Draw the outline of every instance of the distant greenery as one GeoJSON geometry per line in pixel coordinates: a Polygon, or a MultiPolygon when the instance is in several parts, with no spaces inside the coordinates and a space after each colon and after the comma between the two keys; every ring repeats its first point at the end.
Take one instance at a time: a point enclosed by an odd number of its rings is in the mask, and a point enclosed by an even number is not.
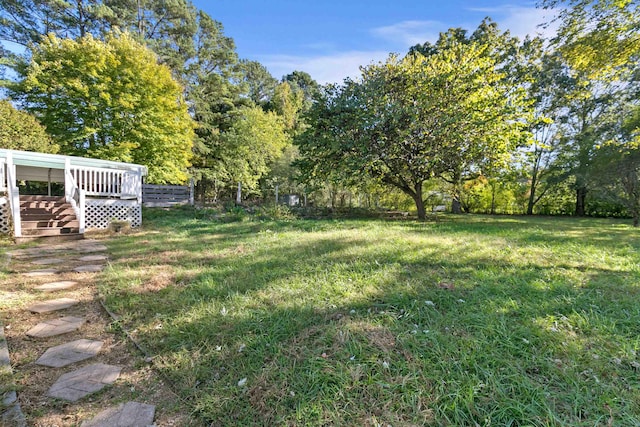
{"type": "Polygon", "coordinates": [[[393,222],[361,220],[268,220],[268,211],[227,223],[226,213],[205,209],[146,210],[143,231],[108,241],[111,263],[99,284],[109,307],[121,316],[121,323],[153,356],[155,366],[166,375],[203,423],[221,425],[432,425],[631,426],[640,424],[640,287],[640,236],[637,229],[617,220],[468,216],[443,216],[436,222],[393,222]]]}
{"type": "MultiPolygon", "coordinates": [[[[17,88],[31,59],[37,59],[53,36],[62,44],[90,40],[108,43],[119,32],[156,53],[155,61],[169,68],[180,88],[173,101],[187,107],[194,124],[194,136],[187,129],[170,149],[162,136],[150,145],[139,141],[141,135],[158,135],[131,102],[115,92],[124,88],[104,83],[114,76],[92,76],[99,66],[68,58],[59,77],[46,67],[39,79],[54,84],[70,78],[69,91],[38,100],[37,85],[12,92],[14,106],[36,113],[64,154],[84,154],[146,163],[153,172],[149,180],[160,182],[182,181],[189,176],[196,181],[197,199],[202,205],[233,200],[240,185],[243,205],[275,201],[276,194],[292,194],[314,206],[413,210],[423,218],[432,207],[445,205],[453,213],[472,212],[615,216],[632,218],[640,226],[640,72],[640,6],[633,0],[541,0],[538,5],[548,10],[560,29],[552,39],[514,37],[487,17],[475,29],[449,28],[437,40],[420,43],[383,64],[364,66],[361,79],[321,86],[307,72],[295,70],[277,80],[261,63],[239,58],[233,39],[225,35],[223,25],[187,0],[77,0],[0,0],[0,84],[17,88]],[[85,86],[96,77],[96,88],[78,104],[74,84],[85,86]],[[261,147],[268,156],[246,156],[257,134],[264,136],[261,147]],[[141,121],[140,136],[123,131],[118,123],[141,121]],[[27,48],[24,56],[5,48],[13,43],[27,48]],[[170,154],[158,164],[158,152],[170,154]],[[75,117],[61,114],[69,106],[75,117]],[[266,122],[273,132],[263,132],[266,122]]],[[[111,68],[130,76],[142,75],[130,60],[111,68]]],[[[173,128],[176,123],[162,115],[150,114],[156,126],[173,128]]]]}

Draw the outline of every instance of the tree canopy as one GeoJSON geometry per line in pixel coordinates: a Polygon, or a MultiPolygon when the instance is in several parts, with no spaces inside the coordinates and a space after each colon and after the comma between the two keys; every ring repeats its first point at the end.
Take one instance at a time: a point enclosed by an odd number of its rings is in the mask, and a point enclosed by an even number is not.
{"type": "Polygon", "coordinates": [[[105,41],[96,40],[90,34],[76,40],[60,39],[51,33],[33,51],[31,61],[22,71],[24,78],[20,83],[11,87],[13,95],[44,124],[47,131],[60,146],[62,153],[144,164],[149,168],[149,181],[159,183],[178,183],[186,180],[186,169],[189,163],[193,138],[193,125],[182,97],[182,88],[172,77],[169,68],[158,64],[156,56],[126,33],[109,34],[105,41]]]}
{"type": "Polygon", "coordinates": [[[310,128],[297,142],[308,174],[326,174],[339,167],[357,175],[364,171],[412,197],[416,204],[419,218],[425,218],[423,184],[433,177],[447,177],[457,180],[464,173],[481,171],[486,166],[501,161],[522,136],[525,110],[520,93],[509,86],[498,69],[496,59],[486,53],[489,46],[481,43],[462,44],[453,40],[428,57],[417,52],[400,59],[391,57],[386,63],[363,68],[361,82],[347,80],[342,87],[329,88],[311,109],[310,128]]]}
{"type": "Polygon", "coordinates": [[[52,141],[51,137],[47,134],[45,129],[35,117],[23,111],[17,110],[7,100],[0,100],[0,148],[49,153],[57,153],[60,147],[52,141]]]}

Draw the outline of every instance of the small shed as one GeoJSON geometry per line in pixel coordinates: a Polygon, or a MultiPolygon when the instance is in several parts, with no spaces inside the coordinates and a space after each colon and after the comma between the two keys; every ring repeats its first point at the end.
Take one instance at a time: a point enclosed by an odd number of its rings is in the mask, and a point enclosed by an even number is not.
{"type": "Polygon", "coordinates": [[[15,238],[30,236],[47,236],[63,234],[80,236],[88,229],[106,229],[113,220],[128,221],[134,228],[142,224],[142,182],[147,173],[146,167],[141,165],[87,158],[12,150],[0,149],[0,233],[12,233],[15,238]],[[20,195],[20,182],[32,182],[47,183],[42,192],[47,194],[20,195]],[[52,182],[64,187],[64,196],[54,196],[51,192],[52,182]]]}

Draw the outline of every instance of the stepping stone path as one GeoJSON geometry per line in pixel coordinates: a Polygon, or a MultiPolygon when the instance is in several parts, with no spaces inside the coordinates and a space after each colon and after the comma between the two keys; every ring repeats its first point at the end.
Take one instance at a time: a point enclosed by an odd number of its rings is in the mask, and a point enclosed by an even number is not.
{"type": "MultiPolygon", "coordinates": [[[[16,251],[9,255],[37,266],[67,264],[71,261],[91,263],[77,266],[72,270],[79,273],[93,273],[102,271],[109,256],[97,253],[106,251],[108,247],[89,240],[48,247],[30,248],[16,251]],[[70,253],[83,254],[72,259],[70,253]]],[[[122,367],[99,363],[94,363],[62,374],[48,390],[47,396],[74,402],[115,382],[119,377],[122,367]]],[[[153,425],[156,406],[137,402],[127,402],[99,413],[96,417],[80,424],[85,427],[145,427],[153,425]]],[[[80,339],[74,341],[48,348],[35,363],[39,365],[55,368],[63,368],[97,356],[103,345],[103,341],[80,339]]],[[[42,321],[25,333],[29,336],[42,339],[75,331],[87,321],[83,318],[72,316],[61,317],[42,321]]],[[[6,425],[26,426],[25,418],[20,409],[15,392],[4,397],[4,407],[12,408],[2,413],[1,425],[5,426],[5,421],[10,420],[6,425]],[[13,423],[14,419],[22,422],[13,423]]],[[[31,305],[25,309],[38,314],[64,310],[79,303],[72,298],[59,298],[51,300],[38,302],[31,305]]],[[[78,286],[77,281],[54,281],[33,287],[36,291],[51,292],[63,291],[78,286]]],[[[48,268],[21,273],[25,276],[35,278],[58,274],[61,270],[48,268]]],[[[0,350],[0,366],[5,357],[0,350]]],[[[6,365],[10,362],[6,353],[6,365]]]]}
{"type": "Polygon", "coordinates": [[[98,272],[102,271],[104,267],[103,265],[93,264],[88,264],[90,265],[85,265],[74,268],[74,271],[79,273],[88,272],[98,272]]]}
{"type": "Polygon", "coordinates": [[[80,328],[85,323],[85,319],[71,316],[67,316],[46,321],[38,324],[26,333],[29,336],[36,338],[45,338],[72,332],[80,328]]]}
{"type": "Polygon", "coordinates": [[[29,277],[37,277],[51,275],[60,273],[59,272],[59,270],[53,269],[45,269],[41,270],[37,270],[29,272],[23,273],[24,276],[29,277]]]}
{"type": "Polygon", "coordinates": [[[35,261],[32,261],[32,264],[39,265],[49,265],[60,264],[66,261],[62,260],[64,259],[56,258],[42,258],[44,259],[39,259],[35,261]]]}
{"type": "Polygon", "coordinates": [[[112,384],[119,376],[122,368],[116,366],[98,363],[86,366],[82,368],[62,375],[51,387],[47,393],[48,396],[71,401],[75,401],[89,394],[99,391],[107,385],[112,384]]]}
{"type": "Polygon", "coordinates": [[[62,298],[58,299],[33,304],[26,309],[34,313],[42,313],[60,310],[68,308],[78,303],[78,300],[67,298],[62,298]]]}
{"type": "Polygon", "coordinates": [[[48,292],[53,292],[63,290],[70,289],[76,286],[79,282],[71,281],[60,281],[56,282],[52,282],[37,286],[34,289],[41,291],[48,292]]]}
{"type": "Polygon", "coordinates": [[[81,339],[72,342],[49,348],[35,363],[40,365],[58,368],[96,356],[99,352],[104,342],[92,340],[81,339]]]}
{"type": "MultiPolygon", "coordinates": [[[[0,426],[7,426],[26,427],[26,420],[21,410],[20,404],[17,401],[17,396],[16,392],[12,390],[7,392],[0,396],[1,403],[0,408],[7,408],[2,412],[0,414],[0,426]]],[[[10,359],[7,345],[4,333],[4,328],[0,326],[0,369],[5,370],[11,373],[10,359]]]]}
{"type": "Polygon", "coordinates": [[[134,402],[127,402],[116,407],[108,409],[100,413],[93,419],[87,422],[82,422],[81,427],[147,427],[153,424],[155,412],[155,406],[151,405],[134,402]]]}
{"type": "Polygon", "coordinates": [[[109,258],[105,255],[90,255],[79,258],[79,261],[86,262],[94,262],[107,260],[109,258]]]}

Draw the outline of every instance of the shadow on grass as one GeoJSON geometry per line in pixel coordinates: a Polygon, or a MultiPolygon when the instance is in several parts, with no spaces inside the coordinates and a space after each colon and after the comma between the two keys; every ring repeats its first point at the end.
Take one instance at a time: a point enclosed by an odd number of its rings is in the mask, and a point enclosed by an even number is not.
{"type": "MultiPolygon", "coordinates": [[[[521,247],[536,244],[524,222],[489,224],[384,224],[378,222],[334,222],[212,224],[192,219],[177,221],[160,233],[116,240],[110,244],[115,265],[102,288],[110,306],[117,310],[143,343],[154,352],[157,366],[174,381],[205,422],[217,425],[472,425],[476,424],[593,425],[603,421],[631,425],[640,421],[638,382],[635,355],[639,342],[638,270],[623,264],[614,267],[550,255],[551,260],[518,259],[521,247]],[[428,237],[459,235],[466,241],[480,236],[486,239],[472,247],[428,237]],[[171,278],[161,286],[147,287],[157,269],[170,268],[171,278]],[[402,243],[417,231],[428,236],[425,242],[402,243]],[[506,251],[502,237],[521,246],[506,251]],[[495,241],[497,254],[479,250],[495,241]]],[[[565,224],[540,233],[560,242],[562,235],[582,230],[576,241],[590,246],[599,235],[587,227],[565,224]]],[[[633,244],[628,235],[597,243],[613,253],[620,243],[633,244]]]]}

